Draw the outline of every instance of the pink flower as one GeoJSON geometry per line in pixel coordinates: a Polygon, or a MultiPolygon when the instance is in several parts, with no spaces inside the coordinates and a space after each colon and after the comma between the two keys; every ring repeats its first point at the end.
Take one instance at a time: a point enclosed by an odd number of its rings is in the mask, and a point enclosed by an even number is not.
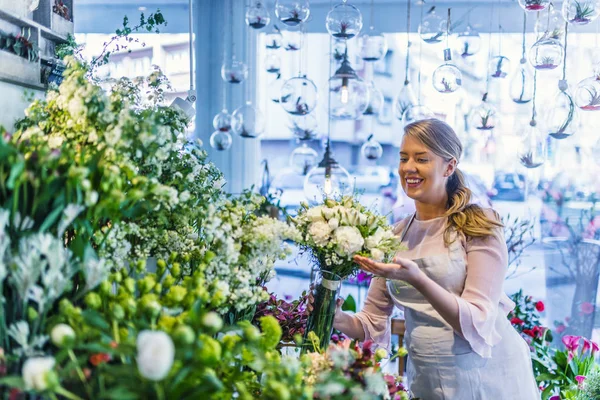
{"type": "Polygon", "coordinates": [[[582,355],[584,355],[591,347],[591,341],[590,341],[584,337],[582,338],[583,340],[582,355]]]}
{"type": "Polygon", "coordinates": [[[591,351],[592,356],[597,352],[600,350],[600,348],[598,344],[590,340],[592,348],[592,353],[591,351]]]}
{"type": "Polygon", "coordinates": [[[555,395],[551,397],[550,396],[549,400],[561,400],[561,397],[559,395],[555,395]]]}
{"type": "Polygon", "coordinates": [[[590,314],[594,312],[594,305],[588,302],[582,302],[580,306],[580,311],[584,314],[590,314]]]}
{"type": "Polygon", "coordinates": [[[542,301],[538,301],[537,303],[536,301],[535,307],[538,312],[543,312],[545,310],[545,306],[543,302],[542,301]]]}
{"type": "Polygon", "coordinates": [[[580,336],[566,335],[562,338],[563,345],[564,344],[569,351],[572,352],[576,351],[579,346],[579,342],[581,338],[580,336]]]}
{"type": "Polygon", "coordinates": [[[581,375],[578,375],[574,378],[577,380],[579,388],[582,388],[583,384],[584,380],[585,382],[586,377],[581,375]]]}

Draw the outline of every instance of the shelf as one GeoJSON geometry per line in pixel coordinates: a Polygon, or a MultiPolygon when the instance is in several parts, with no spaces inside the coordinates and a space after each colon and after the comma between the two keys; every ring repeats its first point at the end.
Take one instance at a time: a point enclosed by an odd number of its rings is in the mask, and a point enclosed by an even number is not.
{"type": "Polygon", "coordinates": [[[46,85],[39,84],[27,83],[13,77],[6,75],[1,71],[0,72],[0,81],[9,83],[23,87],[31,89],[46,91],[47,89],[46,85]]]}
{"type": "Polygon", "coordinates": [[[22,17],[10,12],[0,9],[0,18],[18,26],[23,27],[29,27],[33,28],[38,29],[43,37],[54,41],[63,42],[67,42],[67,37],[63,36],[40,24],[28,18],[22,17]]]}

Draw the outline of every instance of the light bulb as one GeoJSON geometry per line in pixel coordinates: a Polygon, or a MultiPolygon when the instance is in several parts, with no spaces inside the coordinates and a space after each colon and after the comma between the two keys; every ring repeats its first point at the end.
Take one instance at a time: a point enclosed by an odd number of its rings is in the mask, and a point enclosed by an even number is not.
{"type": "Polygon", "coordinates": [[[332,194],[333,190],[331,177],[330,176],[326,176],[324,181],[323,190],[325,195],[329,196],[332,194]]]}
{"type": "Polygon", "coordinates": [[[341,95],[340,100],[342,104],[347,104],[349,99],[349,93],[347,84],[341,87],[341,95]]]}

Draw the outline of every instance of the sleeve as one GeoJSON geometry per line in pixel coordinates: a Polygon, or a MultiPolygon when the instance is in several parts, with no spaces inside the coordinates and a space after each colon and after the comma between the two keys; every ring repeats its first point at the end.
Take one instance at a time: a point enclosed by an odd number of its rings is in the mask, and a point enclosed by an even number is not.
{"type": "Polygon", "coordinates": [[[496,321],[499,312],[506,312],[506,296],[503,291],[503,285],[507,269],[508,255],[506,244],[502,232],[502,228],[498,228],[496,235],[483,238],[474,238],[466,243],[467,270],[464,290],[460,297],[456,296],[459,309],[459,320],[463,336],[469,343],[475,352],[485,358],[491,357],[491,348],[502,339],[496,328],[496,321]]]}
{"type": "Polygon", "coordinates": [[[390,318],[394,309],[394,304],[387,289],[386,280],[380,277],[376,277],[372,279],[367,295],[364,306],[355,316],[361,323],[365,334],[365,340],[371,340],[379,347],[389,350],[391,335],[391,325],[390,318]]]}

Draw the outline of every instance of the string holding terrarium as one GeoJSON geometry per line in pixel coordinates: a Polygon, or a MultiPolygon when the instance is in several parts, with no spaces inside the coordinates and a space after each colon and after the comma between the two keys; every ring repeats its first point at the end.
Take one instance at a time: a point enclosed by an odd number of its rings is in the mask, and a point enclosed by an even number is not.
{"type": "Polygon", "coordinates": [[[462,74],[458,68],[453,64],[451,62],[451,50],[449,46],[449,41],[451,18],[451,9],[448,7],[448,14],[446,30],[446,43],[447,47],[444,51],[444,63],[434,71],[432,80],[434,88],[441,93],[452,93],[458,90],[462,85],[462,74]]]}
{"type": "Polygon", "coordinates": [[[342,2],[331,9],[328,13],[326,19],[326,28],[330,35],[337,39],[342,39],[347,40],[357,36],[363,27],[362,14],[358,8],[353,5],[347,3],[347,0],[343,0],[342,2]]]}
{"type": "Polygon", "coordinates": [[[368,30],[359,35],[359,54],[363,61],[370,62],[374,62],[380,60],[387,54],[388,46],[385,36],[379,30],[374,27],[374,0],[371,0],[370,17],[370,25],[368,30]]]}
{"type": "Polygon", "coordinates": [[[265,35],[265,41],[267,50],[276,50],[280,49],[283,45],[284,40],[281,31],[275,23],[271,31],[265,35]]]}
{"type": "Polygon", "coordinates": [[[418,33],[423,41],[428,44],[436,44],[442,42],[447,34],[448,30],[447,29],[446,22],[443,18],[436,14],[435,8],[437,7],[433,6],[427,11],[427,16],[423,18],[418,28],[418,33]]]}
{"type": "Polygon", "coordinates": [[[562,77],[558,85],[559,90],[552,103],[552,107],[547,114],[545,119],[547,127],[548,134],[555,139],[563,139],[572,136],[578,128],[579,118],[576,105],[569,91],[568,84],[566,78],[568,23],[565,23],[564,36],[564,55],[562,77]]]}
{"type": "Polygon", "coordinates": [[[254,29],[261,29],[268,25],[271,19],[269,11],[266,7],[261,0],[255,0],[248,8],[246,12],[245,18],[246,24],[250,27],[254,29]]]}
{"type": "Polygon", "coordinates": [[[512,78],[510,90],[511,99],[518,104],[525,104],[531,101],[533,94],[533,75],[530,70],[526,56],[526,43],[527,21],[527,13],[524,12],[522,39],[522,56],[520,60],[519,68],[513,78],[512,78]]]}
{"type": "Polygon", "coordinates": [[[280,22],[289,27],[295,27],[307,21],[310,15],[310,8],[308,0],[277,0],[275,4],[275,13],[280,22]]]}
{"type": "Polygon", "coordinates": [[[234,20],[234,8],[231,0],[229,4],[230,8],[230,29],[231,51],[231,56],[228,60],[224,60],[221,70],[221,76],[224,81],[233,84],[239,84],[245,81],[248,76],[248,66],[242,61],[236,59],[236,45],[233,32],[234,20]]]}
{"type": "Polygon", "coordinates": [[[318,127],[318,123],[317,119],[313,113],[308,115],[296,116],[291,116],[289,121],[290,121],[289,127],[293,135],[297,140],[302,141],[314,140],[318,138],[319,134],[317,129],[318,127]]]}
{"type": "Polygon", "coordinates": [[[355,120],[361,117],[361,116],[366,109],[369,103],[369,94],[368,85],[359,77],[351,66],[348,58],[347,45],[346,47],[342,62],[340,66],[329,80],[330,103],[330,114],[332,118],[340,120],[355,120]]]}
{"type": "Polygon", "coordinates": [[[562,15],[567,22],[576,25],[586,25],[597,19],[600,14],[600,0],[564,0],[562,7],[562,15]]]}
{"type": "Polygon", "coordinates": [[[545,163],[547,154],[547,149],[546,136],[539,128],[536,119],[536,104],[537,70],[534,73],[534,93],[532,101],[532,117],[528,127],[522,132],[522,139],[519,148],[518,155],[519,161],[525,168],[532,169],[539,167],[545,163]]]}
{"type": "Polygon", "coordinates": [[[412,45],[410,39],[411,15],[411,0],[407,0],[407,28],[406,35],[407,39],[405,65],[405,79],[402,88],[394,100],[394,114],[397,119],[401,120],[404,113],[408,108],[418,103],[409,79],[410,63],[410,49],[412,45]]]}
{"type": "Polygon", "coordinates": [[[361,153],[364,158],[370,161],[373,161],[381,158],[383,154],[383,147],[378,141],[374,139],[374,135],[372,132],[368,137],[366,142],[361,146],[361,153]]]}

